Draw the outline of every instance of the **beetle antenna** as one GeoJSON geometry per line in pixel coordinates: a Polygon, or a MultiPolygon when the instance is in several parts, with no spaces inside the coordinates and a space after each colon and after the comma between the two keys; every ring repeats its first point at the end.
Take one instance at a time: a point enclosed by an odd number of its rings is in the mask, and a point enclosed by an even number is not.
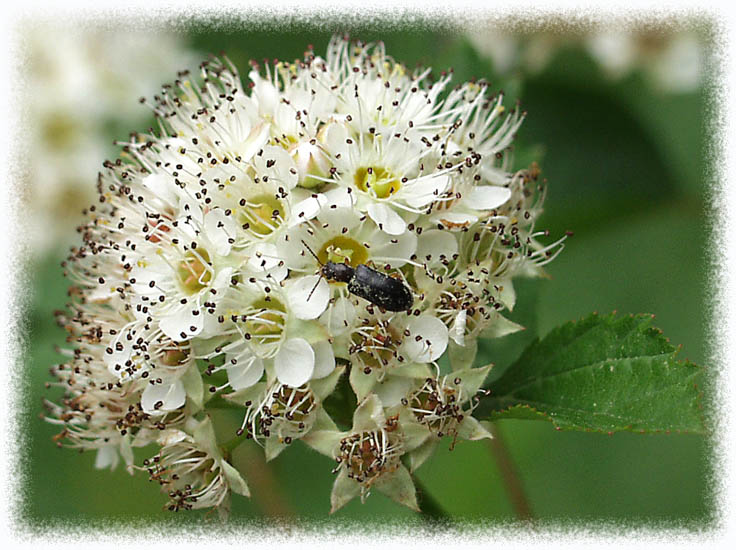
{"type": "MultiPolygon", "coordinates": [[[[320,267],[324,265],[313,251],[306,242],[302,238],[301,242],[306,248],[314,257],[320,265],[320,267]]],[[[306,301],[310,300],[318,285],[322,278],[321,272],[319,278],[310,292],[308,296],[306,301]]]]}
{"type": "Polygon", "coordinates": [[[311,297],[319,283],[322,279],[322,275],[321,274],[314,286],[311,290],[306,301],[308,301],[312,298],[311,297]]]}
{"type": "Polygon", "coordinates": [[[302,238],[301,242],[313,256],[321,266],[323,265],[319,258],[307,244],[302,238]]]}

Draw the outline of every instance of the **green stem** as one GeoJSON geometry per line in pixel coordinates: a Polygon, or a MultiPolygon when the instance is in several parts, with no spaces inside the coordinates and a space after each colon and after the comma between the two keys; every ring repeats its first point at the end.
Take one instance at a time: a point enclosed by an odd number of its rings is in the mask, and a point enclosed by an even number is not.
{"type": "Polygon", "coordinates": [[[253,499],[266,517],[275,518],[289,518],[295,516],[295,512],[291,506],[281,484],[270,463],[266,461],[262,450],[255,443],[243,446],[239,454],[239,462],[245,477],[252,488],[253,499]]]}
{"type": "Polygon", "coordinates": [[[239,436],[236,436],[233,438],[220,445],[223,454],[227,459],[232,453],[232,451],[246,441],[246,437],[243,435],[239,436]]]}
{"type": "Polygon", "coordinates": [[[495,424],[490,424],[490,431],[494,438],[487,441],[495,459],[502,477],[508,497],[510,501],[515,514],[519,520],[532,520],[532,515],[531,508],[511,456],[504,442],[502,435],[495,424]]]}
{"type": "Polygon", "coordinates": [[[228,409],[244,411],[244,407],[235,403],[226,400],[219,395],[215,395],[204,404],[205,409],[228,409]]]}
{"type": "Polygon", "coordinates": [[[418,492],[421,517],[425,520],[431,522],[447,521],[451,518],[443,509],[439,502],[428,492],[426,488],[420,480],[414,477],[414,482],[418,492]]]}

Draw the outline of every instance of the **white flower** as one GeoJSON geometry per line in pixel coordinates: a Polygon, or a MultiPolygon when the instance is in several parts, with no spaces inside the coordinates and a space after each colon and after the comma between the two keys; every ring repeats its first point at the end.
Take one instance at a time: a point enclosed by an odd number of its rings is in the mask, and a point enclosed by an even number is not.
{"type": "Polygon", "coordinates": [[[492,366],[488,366],[476,369],[462,369],[442,377],[436,376],[427,378],[417,384],[401,398],[401,405],[391,409],[391,414],[398,414],[402,428],[406,431],[415,435],[416,444],[408,455],[411,472],[415,471],[432,453],[441,439],[446,436],[452,437],[451,450],[455,445],[458,438],[472,440],[492,438],[488,422],[475,420],[471,415],[479,401],[478,392],[492,366]]]}
{"type": "Polygon", "coordinates": [[[363,502],[374,487],[398,502],[418,511],[414,485],[409,473],[400,460],[401,455],[418,443],[412,438],[407,438],[402,432],[395,418],[386,418],[381,401],[373,394],[358,406],[353,417],[353,426],[349,432],[340,432],[334,427],[327,427],[321,430],[313,430],[302,439],[317,450],[337,460],[337,466],[333,472],[338,473],[331,495],[332,514],[358,495],[363,502]]]}
{"type": "Polygon", "coordinates": [[[424,137],[435,130],[436,114],[440,107],[439,97],[450,79],[449,75],[444,75],[431,85],[426,84],[431,69],[424,69],[411,73],[401,64],[386,56],[383,44],[367,45],[359,43],[350,45],[344,40],[335,37],[328,47],[327,64],[339,87],[336,93],[339,101],[336,109],[337,119],[346,121],[356,134],[371,133],[371,129],[378,135],[404,134],[413,137],[424,137]]]}
{"type": "Polygon", "coordinates": [[[157,481],[169,498],[168,509],[176,511],[182,509],[193,509],[217,507],[225,515],[229,509],[228,499],[230,491],[249,497],[249,489],[239,472],[225,460],[217,446],[214,432],[209,417],[200,422],[192,421],[187,431],[175,430],[164,431],[158,440],[162,447],[158,454],[151,459],[144,461],[144,469],[148,470],[151,481],[157,481]]]}
{"type": "Polygon", "coordinates": [[[341,367],[324,376],[298,387],[289,386],[279,381],[268,383],[261,383],[224,396],[227,400],[246,407],[246,412],[240,429],[236,433],[237,437],[247,433],[247,438],[254,438],[259,444],[264,441],[266,459],[271,460],[277,456],[295,440],[301,438],[313,429],[319,430],[336,429],[334,424],[322,407],[322,402],[334,389],[345,368],[341,367]]]}
{"type": "Polygon", "coordinates": [[[704,39],[697,32],[687,28],[664,25],[659,27],[630,25],[617,25],[613,27],[594,27],[575,32],[558,33],[538,32],[532,34],[516,33],[497,28],[486,28],[474,30],[468,33],[468,38],[478,53],[492,61],[494,72],[499,74],[532,75],[546,68],[554,57],[564,49],[575,46],[584,48],[609,79],[618,80],[638,70],[655,86],[668,93],[686,93],[695,91],[702,83],[705,52],[704,39]]]}
{"type": "Polygon", "coordinates": [[[312,314],[296,299],[297,307],[292,307],[291,289],[287,286],[283,289],[278,285],[271,287],[268,280],[253,279],[229,290],[212,314],[217,320],[216,328],[209,328],[209,334],[216,336],[217,345],[206,357],[213,359],[219,356],[224,358],[223,366],[209,368],[209,375],[224,369],[228,376],[228,385],[235,391],[249,387],[259,382],[264,372],[269,369],[283,384],[298,387],[313,378],[321,378],[331,373],[335,366],[335,361],[332,347],[324,338],[326,333],[319,323],[304,320],[318,317],[326,304],[326,299],[316,313],[312,314]]]}
{"type": "Polygon", "coordinates": [[[393,237],[380,230],[373,222],[349,208],[324,208],[316,218],[307,221],[288,231],[278,245],[290,271],[306,275],[300,281],[288,287],[291,302],[301,313],[302,318],[315,318],[323,314],[323,321],[338,334],[349,330],[356,316],[356,308],[369,306],[368,302],[352,300],[344,283],[325,280],[320,274],[323,266],[329,261],[336,263],[346,263],[352,266],[367,264],[390,274],[410,262],[416,248],[417,237],[413,232],[407,231],[401,235],[393,237]]]}
{"type": "Polygon", "coordinates": [[[326,134],[326,148],[331,154],[336,171],[335,180],[338,185],[350,187],[357,198],[357,209],[365,211],[380,228],[391,235],[402,235],[406,230],[407,223],[402,215],[412,218],[411,214],[421,213],[449,187],[450,180],[446,170],[423,173],[422,168],[425,158],[433,152],[420,142],[412,142],[390,136],[382,139],[365,137],[361,134],[357,137],[350,134],[346,126],[336,123],[329,127],[326,134]]]}

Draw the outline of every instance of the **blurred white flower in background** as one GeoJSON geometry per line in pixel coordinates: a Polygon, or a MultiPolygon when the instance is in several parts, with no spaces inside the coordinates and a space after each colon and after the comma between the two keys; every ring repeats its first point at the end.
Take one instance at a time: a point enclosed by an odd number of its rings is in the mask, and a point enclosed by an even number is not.
{"type": "Polygon", "coordinates": [[[698,88],[702,82],[705,57],[704,45],[694,31],[666,31],[627,29],[606,29],[586,37],[585,45],[588,51],[604,70],[609,77],[615,79],[622,78],[635,71],[642,71],[654,86],[665,92],[674,93],[684,93],[691,92],[698,88]]]}
{"type": "Polygon", "coordinates": [[[497,27],[491,27],[487,29],[476,28],[468,34],[469,40],[479,54],[491,60],[494,72],[501,75],[519,72],[532,75],[542,71],[564,43],[570,40],[571,35],[541,32],[534,34],[524,34],[497,27]]]}
{"type": "Polygon", "coordinates": [[[27,243],[34,254],[39,256],[60,245],[65,246],[71,243],[76,234],[75,227],[84,220],[82,210],[97,200],[96,180],[104,159],[117,154],[112,142],[114,137],[122,137],[115,128],[139,128],[151,119],[150,111],[137,101],[138,97],[151,95],[160,89],[162,74],[174,74],[177,69],[195,65],[202,57],[189,50],[180,38],[164,30],[106,29],[80,25],[71,27],[46,22],[23,26],[21,79],[25,93],[22,99],[24,103],[23,137],[26,142],[25,177],[21,185],[24,201],[30,209],[26,230],[27,243]]]}
{"type": "Polygon", "coordinates": [[[491,60],[494,72],[500,75],[516,74],[533,75],[544,70],[552,59],[564,48],[583,47],[599,66],[606,77],[612,80],[621,79],[640,71],[653,87],[664,93],[692,93],[702,84],[706,51],[704,39],[697,30],[687,28],[621,26],[614,27],[597,27],[590,29],[545,30],[537,32],[517,32],[499,27],[477,28],[469,32],[468,39],[479,54],[491,60]]]}

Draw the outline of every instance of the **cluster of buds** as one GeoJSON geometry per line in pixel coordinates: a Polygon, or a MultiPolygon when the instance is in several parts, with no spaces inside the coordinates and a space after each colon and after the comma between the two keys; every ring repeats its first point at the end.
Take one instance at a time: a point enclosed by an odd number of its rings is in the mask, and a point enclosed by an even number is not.
{"type": "Polygon", "coordinates": [[[242,426],[234,436],[259,442],[270,460],[298,439],[338,461],[331,510],[375,487],[406,506],[418,507],[411,475],[446,435],[453,440],[490,437],[487,426],[471,417],[489,367],[473,368],[478,337],[499,337],[521,328],[503,315],[514,307],[513,277],[539,275],[562,248],[563,239],[544,245],[534,227],[546,190],[536,167],[510,172],[510,145],[524,117],[518,108],[506,112],[500,96],[491,96],[485,82],[470,82],[449,90],[449,74],[430,83],[430,70],[410,71],[386,56],[382,45],[366,45],[335,37],[324,59],[307,50],[303,61],[252,67],[249,90],[226,59],[204,62],[198,82],[185,73],[150,104],[159,123],[158,131],[131,135],[118,160],[106,163],[98,182],[99,204],[89,209],[89,222],[80,229],[85,242],[66,261],[75,299],[59,318],[69,333],[69,361],[52,372],[66,392],[59,405],[49,403],[49,420],[63,425],[60,439],[83,449],[98,449],[100,464],[113,466],[120,456],[135,470],[133,447],[158,444],[161,451],[143,466],[169,491],[172,509],[225,506],[229,491],[247,494],[246,483],[228,462],[210,427],[208,408],[224,401],[242,408],[242,426]],[[340,430],[324,406],[332,397],[354,392],[353,425],[340,430]],[[438,362],[447,354],[451,360],[441,368],[438,362]]]}

